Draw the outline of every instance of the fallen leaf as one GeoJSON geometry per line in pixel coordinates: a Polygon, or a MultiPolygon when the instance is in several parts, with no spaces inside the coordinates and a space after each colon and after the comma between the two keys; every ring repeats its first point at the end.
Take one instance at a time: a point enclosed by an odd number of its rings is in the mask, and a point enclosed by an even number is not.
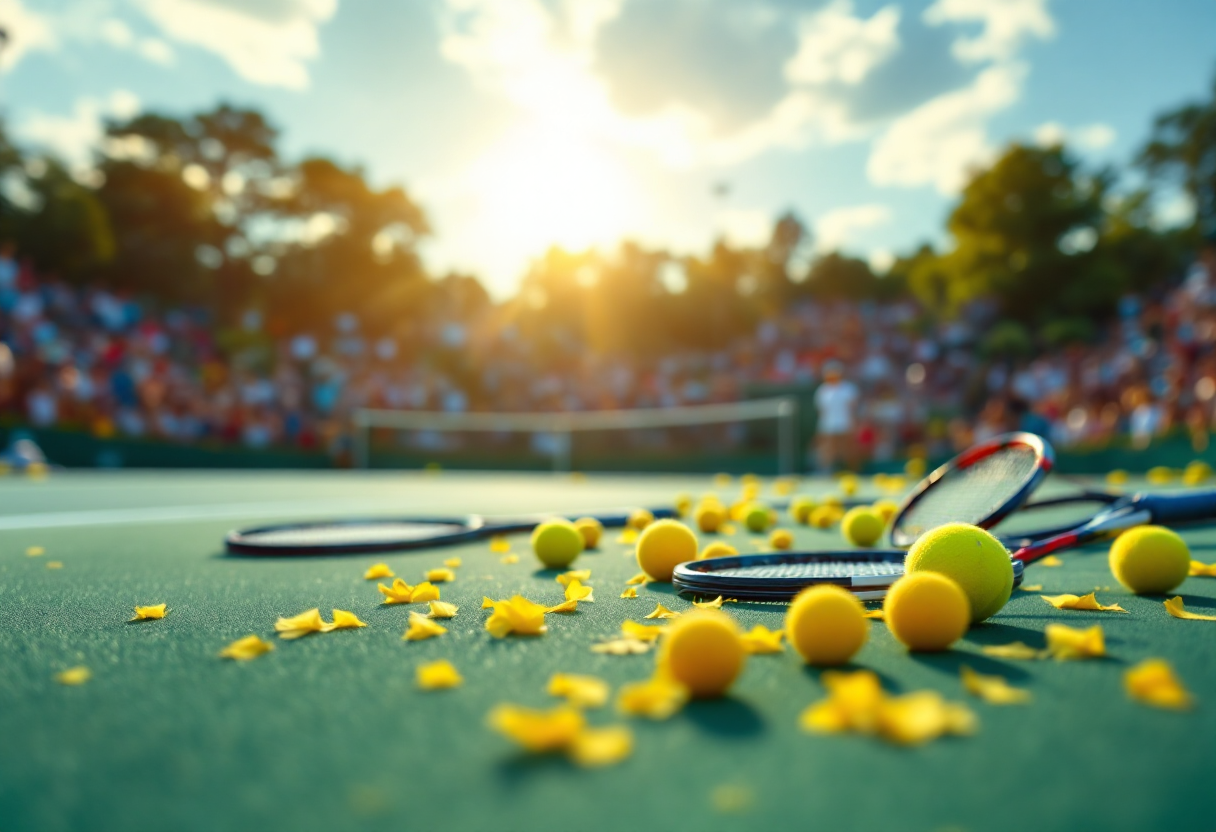
{"type": "Polygon", "coordinates": [[[1028,690],[1011,687],[1002,676],[981,674],[964,665],[961,669],[961,675],[963,686],[966,691],[990,704],[1000,705],[1023,704],[1031,700],[1031,694],[1028,690]]]}
{"type": "Polygon", "coordinates": [[[1163,602],[1165,608],[1170,615],[1179,619],[1193,620],[1216,621],[1216,615],[1208,615],[1189,612],[1184,609],[1184,603],[1181,596],[1176,596],[1163,602]]]}
{"type": "Polygon", "coordinates": [[[1193,697],[1184,687],[1169,663],[1161,659],[1148,659],[1125,671],[1124,677],[1125,689],[1133,699],[1154,707],[1179,710],[1189,709],[1193,704],[1193,697]]]}
{"type": "Polygon", "coordinates": [[[1054,596],[1042,595],[1043,600],[1055,608],[1063,610],[1088,611],[1098,611],[1127,613],[1127,611],[1118,604],[1103,605],[1097,601],[1095,593],[1092,592],[1084,596],[1065,594],[1054,596]]]}

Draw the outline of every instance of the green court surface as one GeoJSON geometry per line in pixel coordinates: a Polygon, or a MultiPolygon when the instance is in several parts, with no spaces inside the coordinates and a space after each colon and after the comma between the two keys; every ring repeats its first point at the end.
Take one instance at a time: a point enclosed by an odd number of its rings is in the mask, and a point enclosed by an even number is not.
{"type": "MultiPolygon", "coordinates": [[[[608,707],[588,714],[593,725],[628,721],[636,735],[633,755],[612,768],[578,769],[561,758],[527,758],[484,725],[487,712],[499,702],[548,707],[545,684],[553,672],[589,673],[617,685],[649,676],[654,655],[608,656],[591,653],[590,644],[662,603],[679,611],[691,607],[664,585],[643,586],[636,601],[617,597],[637,565],[613,532],[576,566],[591,569],[597,600],[571,615],[550,615],[544,637],[495,640],[483,629],[482,597],[521,594],[547,604],[562,600],[553,572],[539,571],[522,535],[511,539],[521,561],[504,565],[485,543],[385,556],[267,559],[226,557],[220,541],[230,527],[262,521],[364,515],[571,511],[635,504],[669,504],[676,493],[712,490],[708,478],[594,477],[580,482],[546,475],[266,473],[71,473],[38,480],[0,479],[0,830],[472,830],[599,829],[1124,830],[1213,828],[1211,792],[1216,776],[1216,623],[1169,618],[1159,597],[1131,597],[1109,575],[1104,545],[1064,554],[1062,567],[1031,566],[1026,579],[1049,593],[1088,593],[1123,605],[1130,614],[1055,611],[1035,593],[1018,593],[1003,611],[945,655],[908,655],[878,621],[856,665],[875,670],[892,693],[927,688],[968,703],[979,717],[979,733],[906,749],[856,735],[809,735],[797,728],[798,713],[824,695],[818,672],[802,666],[792,653],[754,656],[728,699],[693,703],[667,722],[625,719],[608,707]],[[461,607],[447,634],[424,642],[402,642],[410,606],[386,606],[363,570],[382,559],[410,583],[455,554],[464,559],[455,582],[442,585],[443,599],[461,607]],[[350,609],[371,626],[284,642],[258,660],[239,664],[216,657],[226,643],[252,632],[271,639],[275,619],[314,607],[350,609]],[[1110,659],[1072,662],[995,660],[979,653],[981,645],[1020,641],[1042,647],[1044,625],[1105,626],[1110,659]],[[1156,710],[1128,699],[1121,680],[1127,667],[1149,656],[1169,659],[1198,701],[1190,712],[1156,710]],[[998,708],[967,697],[958,679],[960,665],[1003,676],[1034,694],[1030,705],[998,708]],[[417,664],[449,658],[467,680],[455,690],[421,693],[414,685],[417,664]],[[170,611],[160,622],[128,623],[134,605],[164,602],[170,611]],[[55,683],[56,672],[78,664],[92,669],[92,680],[74,688],[55,683]]],[[[1188,578],[1179,591],[1192,611],[1216,613],[1216,578],[1188,578]]],[[[726,608],[742,624],[780,628],[784,607],[737,603],[726,608]]],[[[1187,531],[1197,560],[1216,561],[1216,528],[1187,531]]],[[[838,546],[838,532],[798,528],[798,548],[838,546]]],[[[824,494],[828,484],[809,482],[805,491],[824,494]]],[[[740,533],[741,551],[756,544],[740,533]]]]}

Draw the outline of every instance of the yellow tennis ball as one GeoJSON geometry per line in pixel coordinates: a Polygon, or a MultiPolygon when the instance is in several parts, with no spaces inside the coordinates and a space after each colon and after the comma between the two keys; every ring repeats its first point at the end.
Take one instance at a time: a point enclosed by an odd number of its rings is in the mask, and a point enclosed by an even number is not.
{"type": "Polygon", "coordinates": [[[882,499],[875,501],[870,508],[883,520],[884,525],[889,525],[897,512],[899,507],[895,501],[887,499],[882,499]]]}
{"type": "Polygon", "coordinates": [[[1201,483],[1212,476],[1212,467],[1204,461],[1196,460],[1188,464],[1183,472],[1182,478],[1184,483],[1188,485],[1196,485],[1201,483]]]}
{"type": "Polygon", "coordinates": [[[1140,526],[1122,532],[1112,544],[1109,554],[1109,564],[1114,577],[1127,588],[1137,594],[1158,594],[1171,591],[1183,582],[1188,575],[1191,559],[1189,549],[1183,538],[1171,529],[1160,526],[1140,526]]]}
{"type": "Polygon", "coordinates": [[[687,516],[692,508],[692,497],[687,494],[681,494],[676,496],[675,505],[675,510],[680,517],[687,516]]]}
{"type": "Polygon", "coordinates": [[[904,469],[907,476],[918,479],[924,477],[926,470],[926,463],[924,458],[917,457],[913,457],[905,463],[904,469]]]}
{"type": "Polygon", "coordinates": [[[655,581],[670,581],[674,570],[678,564],[697,559],[698,549],[697,539],[692,530],[679,521],[667,519],[654,522],[646,528],[638,539],[636,553],[637,561],[642,570],[655,581]]]}
{"type": "Polygon", "coordinates": [[[964,591],[955,581],[937,572],[917,572],[906,575],[895,582],[888,592],[884,604],[885,621],[892,634],[910,650],[928,652],[945,650],[962,637],[970,625],[971,617],[970,604],[964,591]]]}
{"type": "Polygon", "coordinates": [[[834,525],[841,518],[841,510],[837,507],[829,505],[823,505],[817,507],[811,511],[808,517],[809,524],[814,527],[821,529],[827,529],[834,525]]]}
{"type": "Polygon", "coordinates": [[[849,661],[861,648],[868,638],[869,624],[860,601],[849,591],[839,586],[827,584],[808,587],[797,595],[787,610],[784,627],[787,639],[808,664],[820,666],[840,665],[849,661]]]}
{"type": "Polygon", "coordinates": [[[824,497],[821,502],[821,505],[843,509],[844,505],[843,497],[833,494],[824,497]]]}
{"type": "Polygon", "coordinates": [[[854,546],[863,547],[873,546],[882,536],[886,524],[878,514],[871,509],[863,506],[857,506],[845,513],[841,521],[841,530],[846,540],[854,546]]]}
{"type": "Polygon", "coordinates": [[[642,530],[654,522],[654,518],[653,513],[646,509],[635,509],[630,515],[628,522],[628,526],[637,530],[642,530]]]}
{"type": "Polygon", "coordinates": [[[769,508],[761,503],[750,503],[742,513],[741,520],[751,533],[763,533],[771,525],[772,515],[769,508]]]}
{"type": "Polygon", "coordinates": [[[998,539],[984,529],[965,523],[947,523],[922,535],[911,547],[905,561],[905,572],[929,571],[941,573],[957,582],[967,596],[971,607],[972,622],[977,623],[991,617],[1009,601],[1013,585],[1013,566],[1008,552],[998,539]]]}
{"type": "Polygon", "coordinates": [[[731,484],[732,478],[730,474],[724,473],[719,473],[712,479],[716,488],[726,488],[731,484]]]}
{"type": "Polygon", "coordinates": [[[743,501],[748,502],[755,500],[759,497],[761,488],[759,483],[748,482],[744,484],[741,490],[741,496],[743,501]]]}
{"type": "Polygon", "coordinates": [[[1125,484],[1129,481],[1130,477],[1129,473],[1125,470],[1121,469],[1114,469],[1107,474],[1105,479],[1108,484],[1114,486],[1120,486],[1125,484]]]}
{"type": "Polygon", "coordinates": [[[1175,479],[1177,472],[1172,468],[1165,466],[1156,466],[1149,469],[1146,473],[1146,479],[1153,484],[1166,484],[1175,479]]]}
{"type": "Polygon", "coordinates": [[[702,549],[697,556],[697,560],[720,557],[734,556],[738,554],[738,550],[733,546],[722,541],[714,541],[702,549]]]}
{"type": "Polygon", "coordinates": [[[575,521],[575,526],[583,537],[585,548],[589,549],[593,549],[597,547],[602,535],[603,527],[601,523],[598,519],[590,517],[584,517],[575,521]]]}
{"type": "Polygon", "coordinates": [[[554,519],[539,524],[534,530],[531,537],[531,543],[534,553],[545,566],[555,569],[563,568],[572,563],[585,548],[584,536],[574,523],[564,519],[554,519]]]}
{"type": "Polygon", "coordinates": [[[776,529],[769,535],[769,546],[776,550],[787,550],[793,547],[794,540],[793,535],[788,529],[776,529]]]}
{"type": "Polygon", "coordinates": [[[715,533],[725,521],[726,515],[725,509],[721,504],[702,501],[698,506],[694,514],[694,520],[698,528],[705,533],[715,533]]]}
{"type": "Polygon", "coordinates": [[[855,495],[859,487],[859,481],[858,477],[852,474],[845,474],[840,477],[838,483],[841,490],[845,495],[850,496],[855,495]]]}
{"type": "Polygon", "coordinates": [[[815,501],[808,497],[798,497],[793,500],[790,505],[789,512],[792,519],[801,524],[807,524],[809,521],[809,516],[811,512],[816,506],[815,501]]]}
{"type": "Polygon", "coordinates": [[[696,609],[680,616],[668,628],[661,643],[657,664],[671,678],[687,687],[692,697],[711,698],[723,695],[739,675],[746,662],[747,655],[734,620],[720,610],[710,609],[696,609]]]}

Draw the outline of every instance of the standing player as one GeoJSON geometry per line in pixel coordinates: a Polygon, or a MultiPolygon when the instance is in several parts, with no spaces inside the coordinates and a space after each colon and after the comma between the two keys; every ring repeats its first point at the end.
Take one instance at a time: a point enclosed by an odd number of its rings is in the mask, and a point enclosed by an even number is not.
{"type": "Polygon", "coordinates": [[[830,472],[840,460],[847,466],[852,468],[855,464],[854,437],[859,390],[853,383],[843,379],[843,367],[839,361],[826,361],[823,367],[823,382],[814,393],[814,400],[818,415],[816,434],[817,465],[820,470],[830,472]]]}

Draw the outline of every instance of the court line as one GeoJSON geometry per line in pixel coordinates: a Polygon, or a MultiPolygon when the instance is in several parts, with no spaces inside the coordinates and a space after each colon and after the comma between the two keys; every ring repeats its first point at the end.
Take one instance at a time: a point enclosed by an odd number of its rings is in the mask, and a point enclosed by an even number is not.
{"type": "MultiPolygon", "coordinates": [[[[385,500],[351,499],[339,500],[322,500],[174,506],[30,513],[0,517],[0,531],[7,530],[149,523],[179,522],[196,520],[253,518],[287,514],[301,514],[316,512],[315,519],[323,519],[353,512],[363,515],[371,511],[401,507],[401,500],[385,500]]],[[[411,500],[410,507],[411,511],[424,507],[411,500]]]]}

